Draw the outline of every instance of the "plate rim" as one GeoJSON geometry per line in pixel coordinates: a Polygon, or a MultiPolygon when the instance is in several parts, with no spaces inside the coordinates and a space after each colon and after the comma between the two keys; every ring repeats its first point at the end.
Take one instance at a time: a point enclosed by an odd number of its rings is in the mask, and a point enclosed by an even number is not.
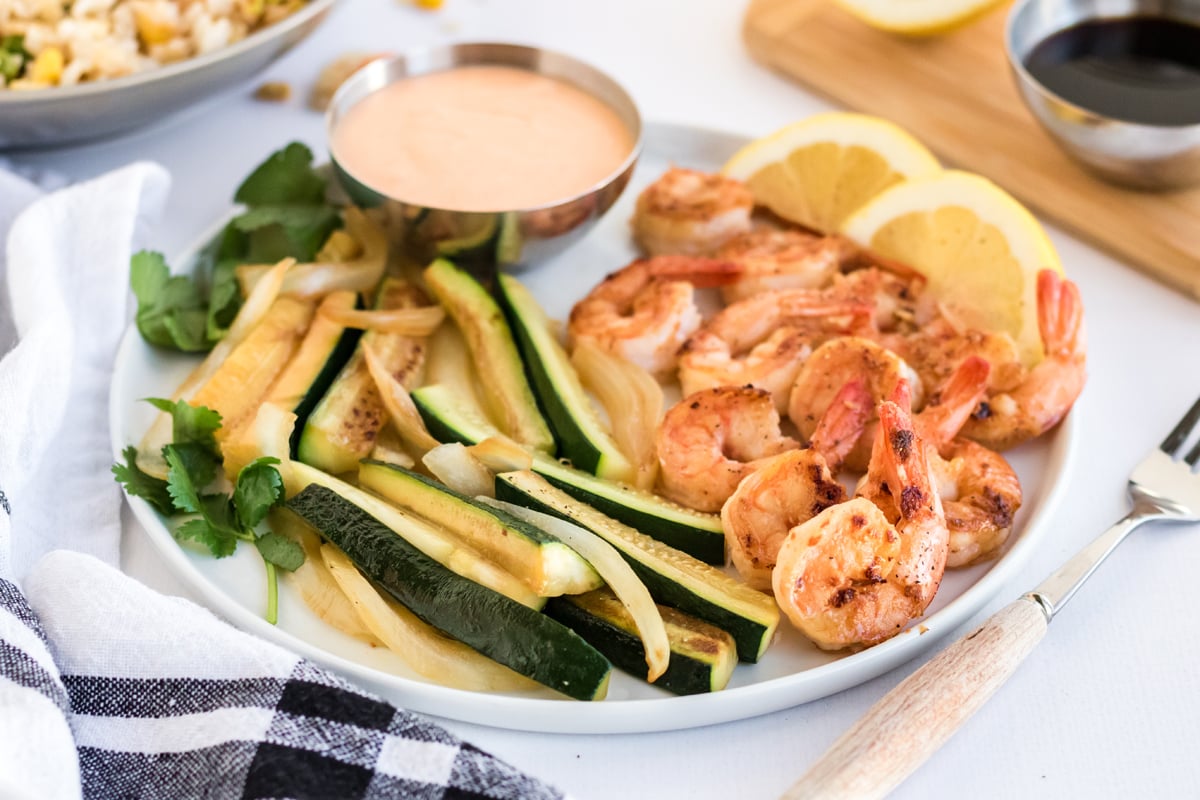
{"type": "Polygon", "coordinates": [[[7,92],[0,90],[0,112],[7,106],[12,110],[85,99],[100,94],[138,88],[149,82],[163,80],[194,71],[200,71],[254,49],[271,39],[286,37],[288,33],[329,12],[341,0],[310,0],[304,7],[280,21],[252,33],[244,38],[215,50],[182,60],[124,76],[85,82],[66,87],[49,87],[32,91],[7,92]]]}
{"type": "MultiPolygon", "coordinates": [[[[393,700],[408,710],[455,720],[516,731],[579,734],[625,734],[679,730],[744,719],[801,705],[871,680],[923,654],[970,619],[1015,578],[1046,533],[1068,486],[1077,448],[1077,414],[1071,412],[1049,436],[1045,474],[1053,477],[1037,486],[1036,513],[1025,521],[1005,553],[976,581],[944,607],[888,641],[804,671],[707,694],[605,701],[581,704],[566,699],[521,697],[455,689],[379,670],[331,652],[267,621],[240,604],[195,568],[156,511],[144,500],[123,493],[144,533],[180,581],[203,598],[207,606],[236,627],[299,654],[393,700]]],[[[119,459],[125,446],[123,382],[117,379],[126,373],[141,341],[132,320],[119,343],[108,394],[110,443],[114,458],[119,459]]],[[[647,149],[676,136],[747,142],[752,137],[702,126],[651,122],[647,124],[647,149]]],[[[194,256],[224,219],[181,254],[194,256]]]]}

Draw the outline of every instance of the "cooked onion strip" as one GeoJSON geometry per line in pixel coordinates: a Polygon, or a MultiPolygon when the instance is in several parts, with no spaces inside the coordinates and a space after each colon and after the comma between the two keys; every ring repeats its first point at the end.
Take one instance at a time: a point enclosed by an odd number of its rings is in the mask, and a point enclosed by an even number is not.
{"type": "Polygon", "coordinates": [[[362,342],[361,346],[368,369],[395,428],[403,441],[422,455],[441,445],[429,432],[407,389],[387,370],[382,361],[367,342],[362,342]]]}
{"type": "MultiPolygon", "coordinates": [[[[388,245],[386,233],[359,208],[351,206],[345,209],[343,215],[347,232],[361,244],[362,254],[353,261],[317,262],[298,264],[289,272],[281,289],[282,293],[312,298],[336,290],[368,292],[374,289],[383,277],[387,263],[388,245]]],[[[236,274],[244,296],[249,295],[271,268],[269,265],[247,264],[236,267],[236,274]]]]}
{"type": "Polygon", "coordinates": [[[279,571],[284,581],[292,584],[298,591],[305,604],[319,617],[328,624],[348,635],[373,643],[380,642],[364,625],[355,609],[327,568],[321,555],[321,539],[317,533],[293,513],[285,509],[273,509],[269,516],[269,525],[272,531],[292,539],[302,546],[305,554],[305,562],[294,571],[279,571]]]}
{"type": "Polygon", "coordinates": [[[286,495],[290,497],[302,489],[293,476],[290,448],[290,439],[298,418],[295,413],[272,403],[263,403],[259,408],[253,424],[253,437],[262,456],[274,457],[280,461],[276,467],[283,481],[286,495]]]}
{"type": "Polygon", "coordinates": [[[654,446],[658,426],[663,413],[663,391],[654,377],[638,366],[608,353],[589,341],[582,340],[576,346],[570,358],[586,389],[596,397],[607,412],[613,437],[621,451],[636,467],[635,485],[648,491],[655,483],[658,467],[654,446]]]}
{"type": "Polygon", "coordinates": [[[319,311],[320,315],[345,327],[418,337],[428,336],[439,327],[445,317],[445,311],[440,306],[379,310],[365,310],[323,306],[319,311]]]}
{"type": "Polygon", "coordinates": [[[479,691],[512,691],[527,690],[537,686],[533,681],[486,657],[464,644],[443,635],[398,603],[385,599],[357,569],[346,555],[330,543],[319,548],[323,562],[356,611],[364,626],[417,673],[434,682],[455,688],[479,691]]]}
{"type": "Polygon", "coordinates": [[[589,530],[563,519],[502,501],[487,499],[485,501],[540,528],[558,538],[578,553],[591,564],[628,610],[636,625],[645,650],[648,669],[647,681],[652,682],[662,675],[669,663],[670,645],[661,615],[647,589],[614,547],[589,530]]]}
{"type": "MultiPolygon", "coordinates": [[[[260,281],[240,308],[227,333],[213,348],[205,358],[171,396],[172,400],[188,400],[208,381],[238,344],[242,342],[262,320],[280,293],[286,274],[296,263],[294,259],[288,258],[269,268],[264,280],[260,281]]],[[[171,442],[173,434],[171,414],[160,412],[139,444],[139,467],[154,476],[166,478],[167,466],[161,455],[162,448],[171,442]]]]}
{"type": "Polygon", "coordinates": [[[452,489],[469,497],[480,496],[493,497],[495,493],[494,484],[495,477],[493,472],[460,443],[446,443],[438,446],[428,451],[422,459],[422,464],[441,482],[452,489]]]}
{"type": "Polygon", "coordinates": [[[467,447],[468,451],[494,473],[525,470],[532,468],[533,459],[532,454],[525,448],[506,436],[498,435],[486,438],[474,445],[467,447]]]}

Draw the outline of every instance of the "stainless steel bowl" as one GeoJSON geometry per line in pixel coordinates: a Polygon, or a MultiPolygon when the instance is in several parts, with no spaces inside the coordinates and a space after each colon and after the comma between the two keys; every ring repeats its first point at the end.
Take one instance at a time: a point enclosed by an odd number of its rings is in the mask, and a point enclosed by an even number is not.
{"type": "Polygon", "coordinates": [[[34,91],[0,91],[0,149],[53,146],[105,137],[155,123],[217,93],[233,88],[259,72],[316,29],[338,0],[312,0],[304,7],[284,19],[226,47],[176,63],[124,77],[34,91]]]}
{"type": "Polygon", "coordinates": [[[586,191],[543,206],[483,212],[427,207],[384,194],[342,168],[331,145],[330,156],[338,181],[352,200],[363,207],[384,207],[392,240],[412,260],[423,263],[439,255],[450,257],[466,267],[483,272],[496,268],[515,271],[549,258],[581,238],[615,202],[628,183],[642,147],[642,122],[638,109],[626,91],[612,79],[595,68],[568,55],[536,47],[501,43],[465,43],[439,46],[372,63],[355,74],[336,93],[327,112],[327,140],[332,144],[334,130],[347,111],[369,94],[389,84],[411,77],[467,65],[501,65],[529,70],[571,83],[609,105],[628,127],[635,141],[630,153],[616,170],[586,191]]]}
{"type": "Polygon", "coordinates": [[[1200,183],[1200,125],[1162,126],[1139,124],[1108,117],[1073,104],[1042,86],[1023,65],[1034,46],[1058,31],[1089,20],[1151,15],[1200,25],[1200,0],[1018,0],[1009,13],[1005,42],[1008,58],[1022,97],[1035,117],[1068,154],[1101,178],[1136,189],[1172,189],[1200,183]]]}

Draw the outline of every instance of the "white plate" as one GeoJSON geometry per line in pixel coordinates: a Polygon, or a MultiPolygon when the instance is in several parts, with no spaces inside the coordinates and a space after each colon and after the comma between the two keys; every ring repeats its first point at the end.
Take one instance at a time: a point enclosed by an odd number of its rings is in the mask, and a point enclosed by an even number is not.
{"type": "MultiPolygon", "coordinates": [[[[253,548],[242,546],[232,558],[219,560],[175,542],[161,517],[144,501],[131,498],[132,509],[179,579],[200,593],[214,610],[244,629],[297,651],[416,711],[497,727],[546,732],[593,733],[645,732],[686,728],[745,718],[811,701],[869,680],[919,655],[968,619],[1018,574],[1032,551],[1049,530],[1048,521],[1064,490],[1075,436],[1071,417],[1054,432],[1009,454],[1027,493],[1012,540],[1000,560],[964,570],[948,571],[927,616],[894,639],[853,655],[822,653],[782,621],[778,639],[757,665],[739,665],[727,690],[713,694],[678,697],[615,671],[607,701],[592,703],[571,702],[552,694],[492,695],[444,688],[415,677],[392,654],[345,636],[322,623],[284,583],[280,593],[279,626],[263,621],[265,598],[263,566],[253,548]]],[[[672,163],[706,169],[717,169],[745,138],[682,126],[648,126],[645,153],[631,186],[617,206],[578,246],[551,262],[520,275],[553,316],[563,319],[574,301],[601,277],[635,256],[626,225],[638,190],[672,163]]],[[[164,354],[147,345],[131,326],[120,347],[111,390],[111,425],[114,453],[140,440],[154,413],[140,398],[169,395],[195,364],[196,359],[164,354]]],[[[1019,585],[1032,584],[1037,576],[1024,576],[1019,585]]]]}
{"type": "Polygon", "coordinates": [[[226,47],[179,62],[122,77],[34,91],[0,91],[0,148],[58,145],[99,138],[152,124],[224,90],[228,90],[249,79],[308,35],[323,21],[337,0],[310,0],[307,5],[284,19],[226,47]]]}

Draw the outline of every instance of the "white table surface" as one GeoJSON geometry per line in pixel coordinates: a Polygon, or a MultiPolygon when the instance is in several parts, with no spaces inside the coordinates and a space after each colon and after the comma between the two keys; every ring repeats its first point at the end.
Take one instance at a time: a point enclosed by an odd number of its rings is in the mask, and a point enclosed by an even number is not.
{"type": "MultiPolygon", "coordinates": [[[[1122,548],[1053,624],[1046,639],[996,697],[897,792],[897,798],[1200,797],[1200,616],[1192,609],[1193,570],[1200,561],[1200,529],[1189,526],[1143,530],[1122,548]]],[[[739,41],[743,5],[727,0],[449,0],[439,13],[419,12],[392,0],[346,0],[319,32],[267,71],[264,79],[288,80],[303,96],[321,64],[348,50],[389,51],[454,39],[501,39],[548,45],[573,53],[607,70],[631,90],[646,117],[762,134],[829,105],[752,62],[739,41]]],[[[1055,529],[1029,563],[1028,571],[990,604],[987,614],[1028,589],[1125,511],[1124,488],[1128,468],[1168,430],[1200,391],[1200,307],[1061,232],[1050,231],[1064,262],[1084,294],[1089,329],[1089,385],[1077,408],[1082,436],[1067,497],[1055,516],[1055,529]]],[[[772,798],[778,795],[878,698],[916,667],[911,665],[823,701],[740,722],[672,733],[580,736],[519,733],[451,722],[445,724],[466,738],[581,798],[772,798]]],[[[255,81],[190,114],[149,130],[102,143],[49,152],[13,154],[17,165],[54,169],[74,179],[90,177],[136,159],[155,159],[173,172],[174,189],[154,244],[169,254],[189,244],[227,207],[233,186],[267,153],[293,138],[323,151],[322,119],[297,100],[279,106],[251,100],[255,81]]],[[[131,520],[122,543],[125,569],[161,591],[184,594],[131,520]]],[[[896,738],[922,732],[894,731],[896,738]]]]}

